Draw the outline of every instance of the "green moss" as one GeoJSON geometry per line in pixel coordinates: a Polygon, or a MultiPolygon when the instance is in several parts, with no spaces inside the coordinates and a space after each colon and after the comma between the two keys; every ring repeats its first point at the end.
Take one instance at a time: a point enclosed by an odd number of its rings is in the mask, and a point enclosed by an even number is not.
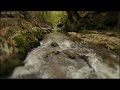
{"type": "MultiPolygon", "coordinates": [[[[19,18],[1,18],[1,27],[0,27],[2,31],[1,30],[2,36],[1,38],[0,36],[0,40],[1,42],[2,48],[0,48],[0,53],[2,57],[0,58],[3,60],[0,60],[0,77],[4,77],[10,75],[11,72],[12,74],[13,69],[18,66],[22,64],[22,62],[25,58],[28,52],[32,49],[40,45],[39,41],[42,40],[43,37],[45,33],[44,32],[44,31],[39,28],[39,25],[38,26],[38,27],[33,27],[35,22],[36,22],[36,20],[31,20],[32,18],[31,16],[30,22],[25,20],[24,18],[29,19],[28,15],[27,17],[26,15],[25,18],[23,14],[23,19],[19,18]],[[8,49],[9,51],[11,53],[8,53],[8,49]],[[7,53],[5,52],[6,50],[7,52],[7,53]],[[5,48],[4,46],[5,43],[5,48]]],[[[39,24],[39,19],[37,20],[37,24],[39,24]]],[[[34,17],[36,18],[39,18],[38,17],[34,17]]],[[[40,17],[42,16],[38,16],[40,17]]]]}
{"type": "Polygon", "coordinates": [[[20,59],[24,59],[26,56],[28,51],[31,50],[31,49],[36,47],[40,45],[39,40],[41,40],[43,37],[43,31],[36,27],[35,29],[35,27],[33,28],[28,30],[22,34],[19,35],[13,38],[15,40],[16,46],[18,50],[18,56],[20,59]]]}
{"type": "Polygon", "coordinates": [[[24,59],[27,53],[27,52],[30,48],[30,44],[26,41],[25,36],[21,35],[19,35],[13,38],[14,41],[15,39],[16,47],[18,50],[18,58],[23,59],[24,59]]]}
{"type": "Polygon", "coordinates": [[[26,41],[29,45],[31,49],[32,48],[39,46],[39,40],[41,37],[42,36],[40,32],[39,34],[39,31],[29,31],[25,33],[26,37],[25,35],[26,39],[26,41]]]}
{"type": "Polygon", "coordinates": [[[42,31],[35,31],[33,32],[35,37],[39,40],[41,40],[42,39],[44,34],[43,33],[42,31]]]}
{"type": "Polygon", "coordinates": [[[25,37],[23,35],[19,35],[15,37],[14,36],[13,41],[14,39],[17,45],[17,47],[20,47],[25,45],[25,37]]]}
{"type": "Polygon", "coordinates": [[[1,61],[0,66],[0,77],[2,77],[5,76],[3,77],[10,75],[8,74],[12,74],[11,73],[16,66],[18,66],[23,65],[22,61],[16,58],[11,58],[13,59],[6,60],[6,61],[2,63],[1,61]]]}

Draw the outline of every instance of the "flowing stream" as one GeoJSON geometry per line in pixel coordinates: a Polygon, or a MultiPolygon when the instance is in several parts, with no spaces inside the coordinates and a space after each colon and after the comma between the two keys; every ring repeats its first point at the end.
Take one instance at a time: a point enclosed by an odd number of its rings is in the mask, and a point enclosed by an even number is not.
{"type": "Polygon", "coordinates": [[[119,69],[119,64],[117,64],[116,63],[115,68],[110,67],[105,63],[103,62],[103,58],[94,51],[94,49],[89,47],[89,44],[87,44],[77,43],[71,40],[70,37],[60,32],[58,32],[55,30],[54,29],[52,33],[46,35],[42,41],[40,41],[40,47],[39,45],[36,49],[35,47],[31,52],[29,52],[25,60],[24,61],[24,66],[16,67],[13,72],[10,78],[25,79],[89,79],[104,78],[102,79],[109,78],[120,78],[119,75],[120,70],[119,69]]]}

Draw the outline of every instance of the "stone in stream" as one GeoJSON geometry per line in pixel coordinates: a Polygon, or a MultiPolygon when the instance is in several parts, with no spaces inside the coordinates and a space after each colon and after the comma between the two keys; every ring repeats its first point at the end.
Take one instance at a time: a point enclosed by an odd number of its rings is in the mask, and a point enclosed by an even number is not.
{"type": "Polygon", "coordinates": [[[53,51],[54,54],[57,55],[61,52],[59,51],[53,51]]]}
{"type": "Polygon", "coordinates": [[[51,45],[53,47],[58,47],[59,46],[56,42],[52,42],[51,45]]]}
{"type": "Polygon", "coordinates": [[[79,58],[84,60],[89,67],[89,68],[93,68],[92,67],[89,62],[88,57],[89,56],[81,55],[80,54],[79,58]]]}
{"type": "Polygon", "coordinates": [[[116,35],[113,33],[107,33],[107,36],[111,37],[115,37],[116,35]]]}
{"type": "Polygon", "coordinates": [[[59,51],[53,51],[53,52],[46,54],[45,58],[46,58],[50,55],[52,54],[57,55],[61,52],[59,51]]]}
{"type": "Polygon", "coordinates": [[[76,56],[74,52],[71,52],[67,50],[66,51],[65,49],[64,54],[68,56],[69,58],[74,59],[76,58],[76,56]]]}

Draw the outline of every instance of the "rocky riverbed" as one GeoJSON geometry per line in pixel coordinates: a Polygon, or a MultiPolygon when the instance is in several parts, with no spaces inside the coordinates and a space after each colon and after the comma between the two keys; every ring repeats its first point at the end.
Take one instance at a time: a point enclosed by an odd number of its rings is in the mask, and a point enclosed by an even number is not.
{"type": "MultiPolygon", "coordinates": [[[[68,36],[60,32],[54,31],[53,32],[45,36],[43,40],[41,41],[40,42],[40,47],[39,45],[36,49],[35,47],[31,52],[29,52],[25,60],[24,61],[24,66],[22,66],[15,68],[12,74],[9,78],[20,79],[97,79],[120,78],[119,76],[120,68],[119,70],[120,65],[119,60],[120,62],[119,55],[111,51],[111,49],[104,48],[102,44],[92,43],[91,44],[92,40],[94,42],[91,38],[89,41],[91,42],[88,42],[88,39],[84,36],[81,35],[82,41],[80,38],[79,41],[75,41],[75,39],[71,39],[71,36],[68,36]]],[[[73,36],[78,36],[74,34],[73,36]]],[[[110,44],[105,44],[108,45],[110,44]]]]}

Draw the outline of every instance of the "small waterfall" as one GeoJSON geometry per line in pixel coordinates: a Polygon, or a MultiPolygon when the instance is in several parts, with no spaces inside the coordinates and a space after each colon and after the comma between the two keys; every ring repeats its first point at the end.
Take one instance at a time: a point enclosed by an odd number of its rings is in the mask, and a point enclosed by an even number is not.
{"type": "Polygon", "coordinates": [[[41,79],[52,78],[56,79],[63,78],[61,79],[74,78],[92,79],[97,78],[119,78],[119,65],[116,64],[116,70],[110,67],[105,63],[102,62],[102,57],[96,54],[93,49],[88,47],[88,45],[78,44],[80,43],[76,44],[74,41],[70,40],[70,38],[62,33],[54,31],[52,31],[54,32],[49,34],[40,42],[41,44],[42,45],[32,50],[27,56],[24,62],[26,64],[23,66],[19,67],[15,68],[15,69],[13,73],[10,78],[25,79],[29,79],[39,78],[41,79]],[[53,42],[53,46],[51,45],[53,42]]]}

